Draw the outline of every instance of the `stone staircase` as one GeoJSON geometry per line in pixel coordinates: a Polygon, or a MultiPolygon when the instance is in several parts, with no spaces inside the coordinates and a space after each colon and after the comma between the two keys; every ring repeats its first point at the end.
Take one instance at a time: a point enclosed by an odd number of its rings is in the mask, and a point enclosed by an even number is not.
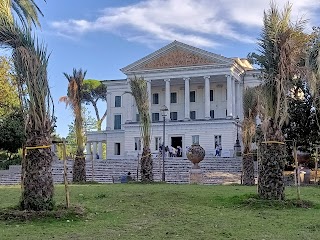
{"type": "MultiPolygon", "coordinates": [[[[114,178],[116,179],[131,172],[133,179],[140,179],[140,166],[137,159],[109,159],[107,160],[95,160],[93,166],[91,161],[86,161],[86,167],[87,181],[94,181],[102,183],[112,183],[114,178]]],[[[199,164],[203,173],[202,184],[215,184],[236,183],[240,183],[241,175],[241,158],[225,158],[208,156],[199,164]]],[[[166,158],[165,163],[165,169],[166,183],[182,184],[189,183],[189,172],[192,167],[191,162],[185,158],[166,158]]],[[[0,170],[0,184],[5,185],[20,184],[21,178],[21,166],[10,166],[9,170],[0,170]]],[[[63,183],[63,161],[55,159],[52,166],[52,171],[54,183],[63,183]]],[[[162,159],[156,158],[153,161],[153,165],[154,181],[161,181],[162,171],[162,159]]],[[[72,182],[72,160],[67,160],[68,174],[68,180],[72,182]]]]}

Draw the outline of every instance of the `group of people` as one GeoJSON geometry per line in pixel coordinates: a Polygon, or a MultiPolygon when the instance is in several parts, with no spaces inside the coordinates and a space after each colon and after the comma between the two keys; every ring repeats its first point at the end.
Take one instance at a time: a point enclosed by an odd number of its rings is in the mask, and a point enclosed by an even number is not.
{"type": "MultiPolygon", "coordinates": [[[[166,146],[165,149],[165,153],[170,157],[182,157],[182,150],[181,146],[177,146],[177,148],[175,148],[172,146],[166,146]]],[[[159,151],[162,155],[162,146],[163,145],[159,146],[159,151]]]]}

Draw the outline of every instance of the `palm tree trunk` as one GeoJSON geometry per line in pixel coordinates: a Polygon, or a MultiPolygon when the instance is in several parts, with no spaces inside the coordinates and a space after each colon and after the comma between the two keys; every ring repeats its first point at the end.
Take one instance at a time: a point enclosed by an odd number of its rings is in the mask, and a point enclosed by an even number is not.
{"type": "Polygon", "coordinates": [[[152,182],[153,180],[153,162],[151,154],[150,148],[143,148],[143,150],[141,160],[141,168],[140,172],[141,176],[141,181],[144,182],[152,182]]]}
{"type": "Polygon", "coordinates": [[[259,171],[258,188],[258,192],[259,196],[263,199],[274,200],[284,200],[285,197],[284,192],[285,188],[284,181],[284,175],[283,175],[285,164],[285,157],[286,149],[285,144],[280,144],[284,140],[282,136],[277,128],[277,126],[270,121],[267,129],[266,138],[270,141],[262,142],[259,147],[260,153],[259,171]]]}
{"type": "MultiPolygon", "coordinates": [[[[27,152],[24,163],[24,173],[21,206],[22,210],[33,210],[37,211],[46,210],[52,210],[54,205],[53,200],[53,194],[54,190],[52,172],[52,157],[51,148],[41,148],[37,149],[28,149],[27,152]]],[[[34,134],[33,136],[28,136],[27,141],[27,146],[48,146],[50,143],[50,136],[38,134],[34,134]]]]}
{"type": "Polygon", "coordinates": [[[248,154],[243,156],[242,165],[243,163],[243,185],[247,185],[250,186],[255,184],[254,171],[254,162],[253,157],[250,153],[248,154]]]}
{"type": "Polygon", "coordinates": [[[77,154],[77,157],[76,155],[73,167],[73,182],[76,183],[86,182],[86,173],[85,164],[86,166],[85,157],[83,155],[81,156],[77,154]]]}

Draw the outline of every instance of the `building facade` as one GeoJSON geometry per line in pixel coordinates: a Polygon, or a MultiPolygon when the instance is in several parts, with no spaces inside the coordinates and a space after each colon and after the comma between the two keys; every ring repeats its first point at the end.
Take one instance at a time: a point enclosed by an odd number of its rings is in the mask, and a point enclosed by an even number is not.
{"type": "Polygon", "coordinates": [[[166,46],[131,64],[121,69],[128,79],[102,81],[107,85],[107,126],[106,131],[87,133],[87,153],[93,144],[93,156],[102,151],[101,142],[106,142],[107,148],[107,158],[111,158],[135,156],[142,151],[142,144],[140,136],[139,115],[133,97],[130,93],[130,79],[135,76],[144,78],[147,82],[147,87],[149,95],[150,115],[152,121],[151,132],[151,152],[157,152],[163,141],[163,117],[160,110],[165,104],[168,110],[166,118],[165,140],[166,146],[181,147],[183,151],[194,143],[198,143],[205,149],[207,154],[214,153],[216,145],[222,145],[222,157],[234,156],[234,146],[237,136],[237,129],[236,116],[243,120],[242,101],[243,91],[246,87],[259,85],[261,81],[258,77],[259,71],[255,70],[246,59],[228,58],[179,42],[175,41],[166,46]]]}

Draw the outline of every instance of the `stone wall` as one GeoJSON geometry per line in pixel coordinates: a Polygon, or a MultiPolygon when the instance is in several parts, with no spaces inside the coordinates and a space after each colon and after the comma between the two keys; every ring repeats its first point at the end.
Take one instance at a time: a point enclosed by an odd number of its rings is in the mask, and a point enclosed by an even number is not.
{"type": "MultiPolygon", "coordinates": [[[[140,179],[140,166],[137,159],[110,159],[108,160],[95,160],[93,166],[91,161],[87,161],[86,164],[87,181],[96,181],[102,183],[113,183],[113,178],[116,179],[128,173],[126,172],[131,172],[133,179],[140,179]],[[92,175],[92,168],[94,174],[92,175]]],[[[199,164],[203,172],[203,184],[215,184],[236,183],[240,183],[241,175],[241,158],[220,158],[210,156],[207,157],[199,164]]],[[[189,183],[189,170],[191,169],[192,165],[189,160],[182,158],[167,158],[165,161],[165,166],[166,182],[180,184],[185,183],[189,183]]],[[[21,166],[10,166],[10,170],[0,170],[0,184],[5,185],[20,184],[21,176],[21,166]]],[[[56,183],[63,183],[63,161],[55,160],[53,163],[52,171],[55,184],[56,183]]],[[[153,162],[154,168],[154,177],[155,181],[160,181],[162,174],[162,159],[155,158],[153,162]]],[[[68,172],[68,177],[69,181],[72,181],[72,160],[67,160],[68,172]]]]}

